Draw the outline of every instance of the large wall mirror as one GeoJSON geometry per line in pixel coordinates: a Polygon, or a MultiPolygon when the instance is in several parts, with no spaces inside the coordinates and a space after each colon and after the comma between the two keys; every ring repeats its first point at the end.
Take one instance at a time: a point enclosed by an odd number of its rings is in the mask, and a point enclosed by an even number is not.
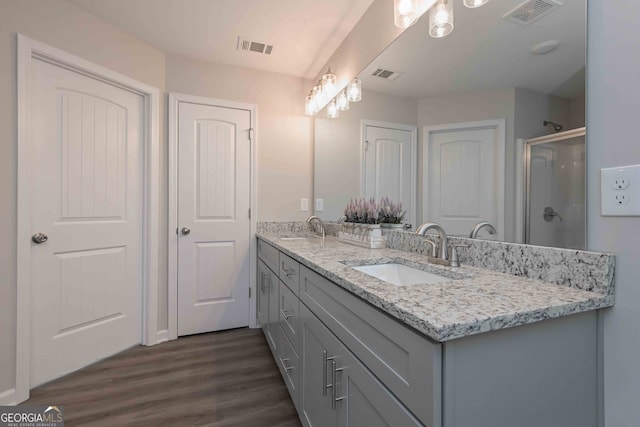
{"type": "Polygon", "coordinates": [[[327,119],[323,110],[315,119],[314,188],[315,214],[327,221],[337,221],[350,198],[388,196],[403,203],[412,229],[424,221],[439,222],[450,235],[468,235],[476,222],[489,221],[497,231],[493,236],[482,230],[479,237],[556,247],[585,248],[585,128],[586,0],[492,0],[478,8],[466,8],[461,0],[453,0],[454,30],[444,38],[430,38],[428,13],[399,37],[358,75],[363,83],[362,102],[354,103],[336,119],[327,119]]]}

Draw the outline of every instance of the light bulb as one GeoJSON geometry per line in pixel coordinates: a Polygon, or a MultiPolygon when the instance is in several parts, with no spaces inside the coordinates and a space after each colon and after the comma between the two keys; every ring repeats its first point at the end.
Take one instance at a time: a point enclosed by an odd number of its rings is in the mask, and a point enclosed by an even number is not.
{"type": "Polygon", "coordinates": [[[305,114],[309,116],[312,116],[316,114],[316,103],[314,97],[310,93],[305,99],[305,114]]]}
{"type": "Polygon", "coordinates": [[[347,88],[347,98],[349,102],[360,102],[362,94],[361,87],[361,80],[356,77],[349,84],[347,88]]]}
{"type": "Polygon", "coordinates": [[[449,34],[453,29],[453,5],[451,0],[441,0],[433,7],[432,7],[429,13],[429,34],[435,38],[440,38],[449,34]]]}
{"type": "Polygon", "coordinates": [[[469,8],[476,8],[488,3],[489,0],[464,0],[464,5],[469,8]]]}
{"type": "Polygon", "coordinates": [[[343,111],[349,110],[350,107],[346,92],[347,91],[343,90],[339,94],[336,101],[338,110],[343,111]]]}
{"type": "Polygon", "coordinates": [[[339,111],[337,107],[336,100],[332,99],[327,106],[327,118],[338,118],[339,116],[339,111]]]}
{"type": "Polygon", "coordinates": [[[321,80],[322,93],[326,98],[334,96],[336,88],[336,75],[332,73],[330,69],[323,76],[321,80]]]}
{"type": "Polygon", "coordinates": [[[419,16],[418,11],[418,7],[417,0],[394,0],[394,23],[397,27],[402,28],[406,28],[414,24],[417,20],[419,16]]]}

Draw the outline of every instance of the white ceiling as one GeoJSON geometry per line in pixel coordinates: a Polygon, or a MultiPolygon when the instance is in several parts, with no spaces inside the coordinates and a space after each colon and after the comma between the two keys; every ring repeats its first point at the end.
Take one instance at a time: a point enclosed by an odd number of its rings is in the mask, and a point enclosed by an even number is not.
{"type": "Polygon", "coordinates": [[[67,0],[163,51],[211,62],[281,73],[297,77],[314,78],[374,0],[67,0]],[[276,46],[271,56],[253,52],[236,50],[238,36],[276,46]]]}
{"type": "Polygon", "coordinates": [[[500,18],[524,0],[491,0],[484,6],[474,9],[464,7],[461,0],[454,0],[454,31],[443,39],[433,39],[428,34],[428,14],[423,15],[418,22],[406,31],[360,75],[366,89],[402,96],[417,98],[454,92],[517,87],[570,98],[584,92],[584,71],[586,56],[586,0],[560,0],[564,4],[555,11],[526,26],[513,23],[500,18]],[[545,55],[534,55],[529,52],[532,46],[548,40],[558,40],[560,44],[557,50],[545,55]],[[387,81],[369,76],[377,68],[384,68],[405,73],[395,80],[387,81]]]}

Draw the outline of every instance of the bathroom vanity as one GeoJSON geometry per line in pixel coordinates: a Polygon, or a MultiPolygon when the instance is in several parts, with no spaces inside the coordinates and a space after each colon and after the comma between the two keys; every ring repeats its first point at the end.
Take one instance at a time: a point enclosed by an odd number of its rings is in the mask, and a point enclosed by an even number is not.
{"type": "MultiPolygon", "coordinates": [[[[319,238],[306,233],[286,236],[262,231],[258,236],[258,319],[304,426],[348,426],[515,427],[589,427],[598,425],[600,398],[598,384],[598,341],[597,310],[613,304],[612,283],[590,283],[587,290],[464,265],[456,269],[425,263],[425,255],[394,249],[365,249],[340,243],[333,237],[319,238]],[[397,286],[355,269],[356,266],[399,263],[447,278],[435,283],[397,286]]],[[[613,256],[576,252],[583,269],[612,268],[613,256]]],[[[611,273],[585,271],[573,275],[574,285],[581,275],[611,280],[611,273]]],[[[465,257],[470,264],[472,251],[483,252],[480,242],[465,257]]],[[[411,239],[404,232],[397,239],[411,239]]]]}

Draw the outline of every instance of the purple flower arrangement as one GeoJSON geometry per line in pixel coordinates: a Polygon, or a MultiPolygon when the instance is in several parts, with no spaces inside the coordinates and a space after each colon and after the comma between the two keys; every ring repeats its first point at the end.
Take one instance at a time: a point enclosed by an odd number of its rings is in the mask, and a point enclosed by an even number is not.
{"type": "Polygon", "coordinates": [[[346,222],[365,224],[379,224],[383,223],[400,224],[404,218],[406,211],[403,211],[401,203],[396,204],[387,197],[382,197],[378,203],[373,197],[368,200],[364,198],[351,199],[343,211],[346,218],[346,222]]]}

